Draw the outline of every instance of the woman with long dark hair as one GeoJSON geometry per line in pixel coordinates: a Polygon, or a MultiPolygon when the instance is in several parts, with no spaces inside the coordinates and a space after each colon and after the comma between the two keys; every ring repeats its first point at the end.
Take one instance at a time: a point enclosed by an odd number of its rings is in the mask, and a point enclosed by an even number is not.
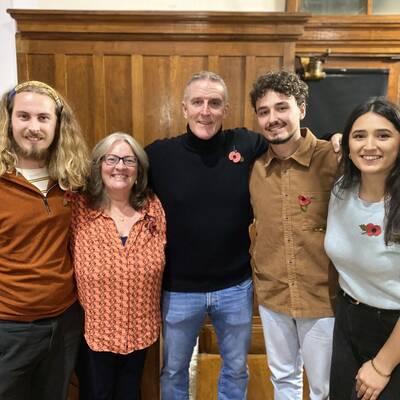
{"type": "Polygon", "coordinates": [[[330,200],[325,249],[338,271],[340,288],[338,299],[334,332],[330,390],[330,398],[336,400],[363,399],[399,399],[400,391],[400,243],[400,108],[383,98],[373,98],[356,107],[348,119],[343,135],[343,153],[340,165],[341,177],[335,186],[330,200]]]}

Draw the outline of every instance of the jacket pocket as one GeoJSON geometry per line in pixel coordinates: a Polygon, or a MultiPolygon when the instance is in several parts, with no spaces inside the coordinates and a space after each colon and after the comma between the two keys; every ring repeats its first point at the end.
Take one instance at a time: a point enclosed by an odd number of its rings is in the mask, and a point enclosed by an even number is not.
{"type": "Polygon", "coordinates": [[[308,199],[309,204],[302,206],[299,204],[301,211],[301,224],[302,230],[309,230],[317,232],[325,232],[326,230],[327,217],[330,194],[330,191],[326,191],[322,192],[305,192],[301,195],[308,199]]]}

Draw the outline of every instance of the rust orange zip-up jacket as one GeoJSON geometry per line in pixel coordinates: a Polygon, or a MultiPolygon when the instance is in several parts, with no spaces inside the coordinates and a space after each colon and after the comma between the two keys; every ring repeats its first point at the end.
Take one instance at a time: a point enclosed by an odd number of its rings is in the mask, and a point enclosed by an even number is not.
{"type": "Polygon", "coordinates": [[[68,245],[71,210],[64,197],[65,192],[54,182],[49,183],[49,191],[46,198],[41,194],[40,190],[28,182],[22,175],[4,174],[0,179],[0,320],[29,321],[56,316],[60,314],[76,301],[76,293],[68,245]]]}

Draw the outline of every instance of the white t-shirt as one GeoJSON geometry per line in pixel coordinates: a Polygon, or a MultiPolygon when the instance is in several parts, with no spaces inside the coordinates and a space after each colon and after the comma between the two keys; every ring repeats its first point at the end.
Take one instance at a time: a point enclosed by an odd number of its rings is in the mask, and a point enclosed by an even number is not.
{"type": "Polygon", "coordinates": [[[363,303],[379,308],[400,310],[400,244],[390,244],[386,246],[384,242],[384,202],[370,203],[361,200],[358,195],[358,186],[351,190],[347,190],[338,197],[332,192],[329,205],[327,228],[325,239],[325,249],[335,266],[339,274],[339,283],[341,288],[353,298],[363,303]]]}
{"type": "Polygon", "coordinates": [[[15,169],[29,181],[29,182],[40,190],[44,196],[47,196],[47,193],[49,178],[47,167],[43,167],[45,168],[29,169],[17,168],[15,169]]]}

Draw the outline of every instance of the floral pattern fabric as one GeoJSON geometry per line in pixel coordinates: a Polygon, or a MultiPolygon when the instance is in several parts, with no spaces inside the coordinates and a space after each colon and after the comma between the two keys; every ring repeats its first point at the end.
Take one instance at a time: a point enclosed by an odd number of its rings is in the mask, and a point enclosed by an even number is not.
{"type": "Polygon", "coordinates": [[[72,235],[71,246],[79,299],[85,311],[85,338],[92,351],[107,351],[120,354],[126,354],[149,346],[157,340],[160,330],[160,301],[162,274],[165,262],[164,250],[166,239],[166,231],[165,216],[161,204],[157,198],[150,199],[147,206],[142,212],[142,217],[132,227],[124,247],[123,246],[113,220],[102,211],[89,208],[83,196],[77,196],[72,203],[72,235]]]}

